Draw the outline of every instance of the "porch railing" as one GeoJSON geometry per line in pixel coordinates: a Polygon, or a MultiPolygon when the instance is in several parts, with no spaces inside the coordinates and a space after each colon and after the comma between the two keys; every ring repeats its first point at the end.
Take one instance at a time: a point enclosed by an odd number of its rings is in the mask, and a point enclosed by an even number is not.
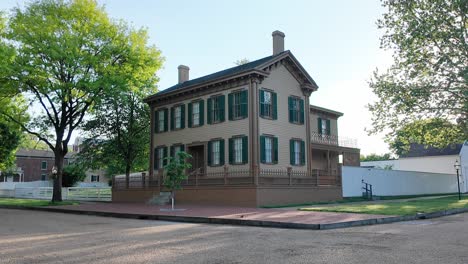
{"type": "Polygon", "coordinates": [[[311,135],[311,142],[313,143],[329,145],[345,147],[353,148],[357,148],[358,147],[357,140],[352,138],[342,137],[341,137],[334,135],[328,135],[320,134],[316,132],[312,132],[311,135]]]}
{"type": "MultiPolygon", "coordinates": [[[[219,170],[207,172],[198,169],[192,172],[188,175],[187,179],[182,182],[182,186],[246,186],[250,185],[267,186],[341,186],[341,170],[312,170],[311,174],[306,171],[294,170],[292,168],[282,169],[263,169],[256,171],[247,169],[241,170],[229,170],[226,166],[219,170]]],[[[152,178],[145,173],[131,175],[128,179],[125,177],[114,177],[113,182],[113,188],[118,189],[142,189],[162,186],[164,174],[162,170],[156,172],[152,178]]]]}

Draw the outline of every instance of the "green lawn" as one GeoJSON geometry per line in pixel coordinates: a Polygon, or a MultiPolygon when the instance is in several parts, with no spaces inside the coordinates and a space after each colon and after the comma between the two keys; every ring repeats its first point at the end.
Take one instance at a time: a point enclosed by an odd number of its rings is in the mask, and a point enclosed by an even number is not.
{"type": "Polygon", "coordinates": [[[0,206],[12,206],[37,207],[44,206],[65,205],[72,205],[79,204],[78,202],[70,201],[64,201],[56,203],[52,203],[51,201],[47,200],[27,199],[6,198],[0,198],[0,206]]]}
{"type": "Polygon", "coordinates": [[[324,207],[307,207],[301,208],[298,210],[307,211],[341,212],[354,213],[372,214],[391,215],[413,215],[417,213],[426,213],[450,209],[461,208],[468,208],[468,197],[466,196],[462,197],[462,200],[458,201],[458,196],[450,196],[448,197],[430,199],[423,199],[408,201],[397,202],[391,201],[372,204],[368,203],[330,206],[324,207]]]}

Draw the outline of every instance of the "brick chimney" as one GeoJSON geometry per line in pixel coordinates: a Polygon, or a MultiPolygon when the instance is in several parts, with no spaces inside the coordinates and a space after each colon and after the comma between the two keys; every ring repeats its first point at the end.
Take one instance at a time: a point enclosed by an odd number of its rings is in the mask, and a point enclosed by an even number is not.
{"type": "Polygon", "coordinates": [[[285,34],[282,32],[277,30],[272,33],[273,41],[273,55],[275,55],[284,51],[284,42],[285,34]]]}
{"type": "Polygon", "coordinates": [[[179,84],[189,80],[189,67],[184,65],[179,65],[178,68],[178,82],[179,84]]]}

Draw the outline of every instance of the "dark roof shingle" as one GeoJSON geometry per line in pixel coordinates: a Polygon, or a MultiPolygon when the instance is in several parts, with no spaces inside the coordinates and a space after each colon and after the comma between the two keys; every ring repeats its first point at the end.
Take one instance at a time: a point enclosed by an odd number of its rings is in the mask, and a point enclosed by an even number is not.
{"type": "Polygon", "coordinates": [[[199,84],[211,81],[227,76],[233,75],[244,72],[244,71],[253,70],[257,67],[270,60],[283,54],[289,51],[283,51],[283,52],[273,55],[262,58],[248,63],[230,68],[220,71],[207,75],[178,84],[175,85],[158,92],[157,95],[160,95],[168,93],[172,91],[199,84]]]}

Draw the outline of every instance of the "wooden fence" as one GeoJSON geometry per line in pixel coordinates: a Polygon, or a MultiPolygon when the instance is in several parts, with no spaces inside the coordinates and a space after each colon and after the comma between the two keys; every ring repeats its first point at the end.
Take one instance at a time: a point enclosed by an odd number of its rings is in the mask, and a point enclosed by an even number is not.
{"type": "MultiPolygon", "coordinates": [[[[310,174],[306,171],[300,171],[289,168],[285,169],[262,169],[255,173],[251,170],[230,170],[226,166],[219,170],[207,172],[196,170],[192,172],[188,175],[187,179],[182,182],[182,186],[247,186],[251,185],[270,186],[341,186],[341,170],[330,171],[320,170],[313,170],[310,174]]],[[[145,173],[137,174],[131,174],[128,178],[124,176],[114,177],[113,182],[113,188],[118,189],[142,189],[163,186],[162,180],[165,173],[161,170],[156,172],[153,178],[145,173]]]]}

